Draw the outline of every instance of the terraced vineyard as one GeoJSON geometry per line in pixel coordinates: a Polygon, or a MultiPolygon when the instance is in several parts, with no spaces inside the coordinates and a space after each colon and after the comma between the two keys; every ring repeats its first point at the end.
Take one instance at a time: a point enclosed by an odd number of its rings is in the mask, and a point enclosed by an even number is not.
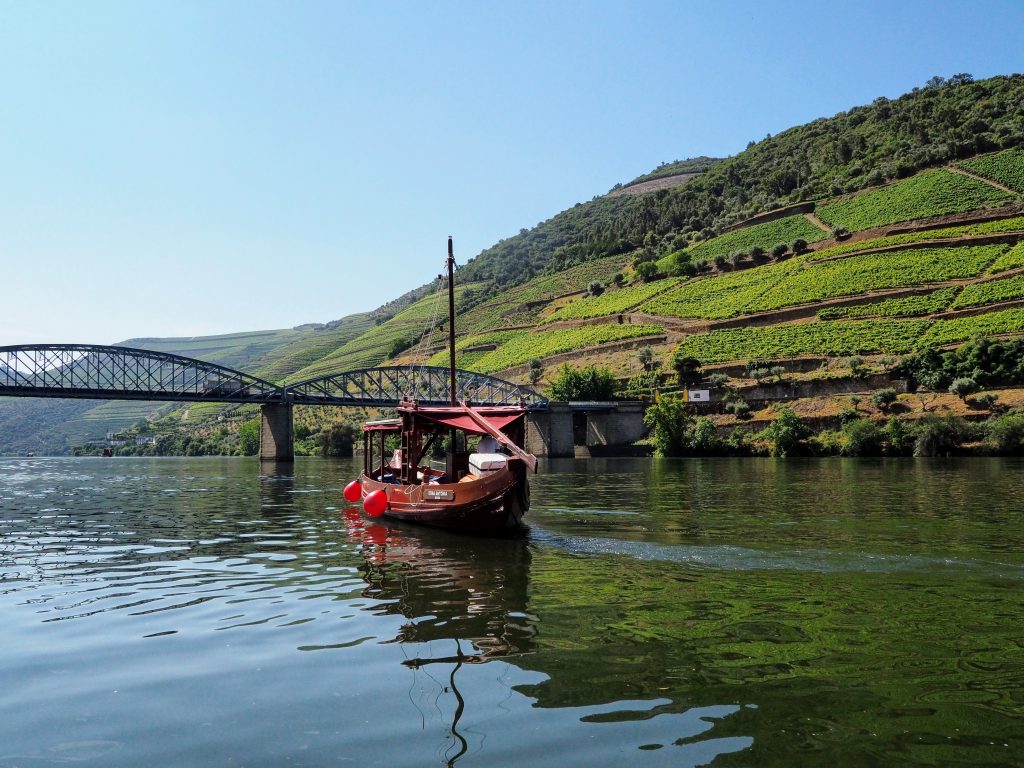
{"type": "MultiPolygon", "coordinates": [[[[538,357],[552,371],[556,356],[569,352],[578,363],[607,362],[623,380],[638,372],[640,364],[630,349],[593,352],[605,343],[632,340],[651,347],[664,372],[670,369],[673,350],[658,319],[647,325],[619,324],[617,316],[632,310],[663,318],[673,338],[704,321],[729,320],[732,327],[683,337],[678,350],[705,363],[846,355],[903,354],[932,345],[954,345],[980,335],[1024,334],[1024,307],[992,311],[992,305],[1024,299],[1024,233],[1024,146],[968,159],[952,157],[964,148],[948,120],[924,116],[939,101],[946,111],[966,105],[972,122],[989,126],[976,135],[977,146],[997,146],[1024,134],[1024,113],[1006,106],[1020,104],[1024,80],[1016,76],[977,83],[931,87],[767,139],[733,158],[711,164],[685,185],[644,195],[594,198],[486,250],[460,270],[460,283],[457,352],[458,366],[501,375],[538,357]],[[746,268],[751,260],[720,264],[711,276],[663,279],[616,289],[615,273],[631,276],[638,255],[692,238],[684,258],[691,263],[801,240],[820,245],[831,234],[804,215],[793,213],[692,243],[693,233],[705,234],[738,218],[807,203],[818,199],[814,214],[829,226],[849,229],[851,239],[811,252],[746,268]],[[903,100],[917,104],[929,136],[905,130],[907,123],[882,119],[883,111],[908,117],[903,100]],[[957,166],[928,168],[904,179],[865,189],[863,185],[911,171],[926,157],[957,166]],[[865,238],[911,221],[933,229],[865,238]],[[840,158],[833,145],[836,136],[850,138],[849,159],[840,158]],[[934,242],[997,235],[999,243],[934,242]],[[834,188],[863,191],[821,201],[834,188]],[[600,296],[583,295],[594,280],[606,288],[600,296]],[[914,295],[878,295],[871,292],[904,289],[914,295]],[[1006,216],[978,223],[961,223],[969,217],[1006,216]],[[550,328],[557,321],[584,321],[575,327],[550,328]],[[953,310],[979,314],[968,316],[934,317],[953,310]],[[550,275],[548,271],[567,263],[577,265],[550,275]]],[[[432,295],[379,322],[408,296],[374,313],[353,314],[328,329],[307,327],[193,339],[148,339],[126,343],[198,357],[282,382],[381,364],[427,359],[430,364],[445,365],[445,302],[432,295]]],[[[70,422],[78,433],[148,416],[155,404],[53,404],[54,423],[32,427],[50,445],[60,445],[70,422]]],[[[0,402],[0,434],[30,434],[24,423],[42,418],[42,408],[19,412],[0,402]]],[[[221,405],[193,406],[188,424],[214,424],[221,405]]],[[[677,266],[677,256],[661,252],[660,271],[677,266]]]]}
{"type": "Polygon", "coordinates": [[[719,330],[687,337],[679,344],[679,354],[696,358],[705,364],[716,362],[753,359],[766,360],[807,355],[853,355],[881,353],[906,353],[912,350],[923,333],[933,324],[930,320],[862,320],[826,322],[774,326],[766,328],[740,328],[719,330]]]}
{"type": "MultiPolygon", "coordinates": [[[[456,341],[456,366],[461,369],[476,370],[476,366],[480,359],[493,350],[482,350],[474,348],[503,344],[528,332],[523,330],[510,330],[508,331],[492,331],[477,335],[465,337],[456,341]]],[[[448,350],[444,349],[436,353],[428,359],[427,364],[434,366],[448,366],[449,358],[448,350]]]]}
{"type": "Polygon", "coordinates": [[[870,190],[817,207],[816,212],[820,219],[834,226],[844,227],[852,232],[917,219],[993,207],[1015,201],[1015,197],[981,181],[944,169],[932,169],[893,184],[870,190]]]}
{"type": "Polygon", "coordinates": [[[682,281],[677,278],[649,283],[643,283],[616,290],[610,290],[599,296],[588,296],[574,301],[546,318],[544,322],[594,318],[617,314],[638,306],[653,296],[666,291],[682,281]]]}
{"type": "Polygon", "coordinates": [[[837,297],[856,295],[873,290],[919,285],[978,276],[1007,249],[1003,244],[972,247],[916,249],[872,254],[859,257],[814,264],[787,277],[746,307],[747,312],[765,311],[837,297]]]}
{"type": "Polygon", "coordinates": [[[951,306],[954,308],[974,307],[1024,298],[1024,274],[1019,274],[998,280],[993,280],[966,286],[951,306]]]}
{"type": "Polygon", "coordinates": [[[464,333],[467,329],[476,332],[515,325],[533,324],[537,322],[537,310],[523,306],[531,302],[542,302],[570,292],[584,289],[594,280],[605,284],[610,283],[614,275],[625,268],[627,256],[613,256],[577,266],[555,274],[536,277],[516,288],[504,292],[494,299],[483,303],[460,315],[457,322],[457,332],[464,333]]]}
{"type": "Polygon", "coordinates": [[[810,260],[823,260],[844,255],[933,240],[941,240],[972,236],[1024,232],[1024,217],[1014,216],[1006,219],[913,232],[845,243],[817,251],[810,255],[810,260]]]}
{"type": "Polygon", "coordinates": [[[672,289],[656,296],[639,307],[641,311],[652,314],[684,318],[711,319],[722,319],[738,315],[766,292],[802,268],[805,257],[799,257],[780,263],[681,283],[672,289]]]}
{"type": "Polygon", "coordinates": [[[868,291],[917,285],[979,276],[1009,247],[997,244],[956,248],[928,248],[869,254],[853,258],[814,263],[807,257],[799,257],[780,263],[714,277],[682,283],[642,304],[640,309],[651,314],[685,318],[722,319],[744,314],[774,310],[835,298],[857,295],[868,291]]]}
{"type": "Polygon", "coordinates": [[[473,365],[473,369],[487,373],[499,371],[526,363],[535,358],[541,358],[562,353],[585,349],[609,342],[663,334],[664,328],[652,325],[613,325],[609,324],[538,332],[519,335],[484,355],[473,365]]]}
{"type": "Polygon", "coordinates": [[[282,329],[190,338],[168,338],[158,339],[142,338],[125,341],[121,345],[181,355],[237,369],[251,369],[263,357],[269,353],[295,343],[312,334],[311,329],[282,329]]]}
{"type": "Polygon", "coordinates": [[[803,239],[810,244],[825,239],[829,234],[811,222],[801,214],[797,214],[761,224],[754,225],[731,231],[709,240],[697,243],[689,251],[694,259],[712,260],[716,256],[727,256],[734,252],[749,253],[752,248],[759,246],[768,251],[781,242],[790,245],[797,239],[803,239]]]}
{"type": "Polygon", "coordinates": [[[911,317],[927,315],[943,311],[951,305],[960,288],[950,287],[937,290],[930,293],[889,299],[874,303],[825,308],[816,313],[821,320],[850,319],[873,317],[911,317]]]}
{"type": "Polygon", "coordinates": [[[294,373],[313,364],[373,327],[373,317],[368,313],[361,313],[343,318],[336,327],[313,330],[308,334],[295,342],[276,349],[261,359],[255,374],[272,381],[288,381],[294,373]]]}
{"type": "Polygon", "coordinates": [[[990,273],[994,274],[1013,269],[1024,267],[1024,242],[1018,244],[1002,255],[993,263],[989,270],[990,273]]]}
{"type": "Polygon", "coordinates": [[[1024,151],[1017,149],[1012,149],[1001,152],[987,155],[958,163],[959,166],[976,174],[995,181],[1019,192],[1024,193],[1024,151]]]}
{"type": "Polygon", "coordinates": [[[1024,332],[1024,309],[1007,309],[979,315],[936,321],[922,337],[919,341],[919,346],[924,347],[967,341],[978,336],[997,336],[1005,334],[1018,334],[1024,332]]]}
{"type": "MultiPolygon", "coordinates": [[[[447,318],[446,299],[440,298],[441,294],[432,294],[411,305],[386,322],[374,327],[308,366],[296,372],[291,378],[295,380],[310,378],[329,373],[375,366],[384,362],[396,344],[410,345],[418,341],[424,333],[447,318]]],[[[456,298],[457,302],[468,290],[475,290],[480,286],[470,285],[456,286],[456,298]]]]}

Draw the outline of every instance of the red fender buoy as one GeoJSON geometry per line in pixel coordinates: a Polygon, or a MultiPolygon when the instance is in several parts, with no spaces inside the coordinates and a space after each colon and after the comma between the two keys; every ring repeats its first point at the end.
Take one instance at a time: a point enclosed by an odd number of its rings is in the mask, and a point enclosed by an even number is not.
{"type": "Polygon", "coordinates": [[[372,517],[379,517],[385,512],[388,506],[388,499],[386,493],[382,490],[375,490],[366,496],[363,502],[363,506],[366,513],[372,517]]]}
{"type": "Polygon", "coordinates": [[[343,495],[346,500],[352,503],[359,501],[361,494],[361,485],[358,480],[353,480],[344,488],[343,495]]]}

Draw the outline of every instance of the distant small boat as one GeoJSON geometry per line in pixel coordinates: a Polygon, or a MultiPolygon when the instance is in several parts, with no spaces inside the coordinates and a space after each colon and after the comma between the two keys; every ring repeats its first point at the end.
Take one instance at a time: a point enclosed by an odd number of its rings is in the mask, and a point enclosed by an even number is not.
{"type": "Polygon", "coordinates": [[[526,404],[507,406],[474,406],[456,399],[454,340],[453,245],[449,237],[447,259],[449,308],[450,406],[421,406],[412,400],[405,400],[397,407],[400,418],[364,423],[364,470],[359,479],[346,488],[346,498],[354,502],[360,493],[366,513],[429,526],[473,533],[493,533],[517,528],[529,506],[528,472],[536,470],[537,458],[524,449],[526,404]],[[432,468],[424,459],[437,439],[446,435],[451,440],[444,470],[432,468]],[[386,436],[398,435],[401,447],[387,457],[386,436]],[[482,437],[476,452],[467,451],[468,438],[482,437]]]}

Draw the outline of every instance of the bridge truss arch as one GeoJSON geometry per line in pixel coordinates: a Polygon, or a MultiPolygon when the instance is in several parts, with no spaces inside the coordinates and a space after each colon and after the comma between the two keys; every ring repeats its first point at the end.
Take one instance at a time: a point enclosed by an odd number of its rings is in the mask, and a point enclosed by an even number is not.
{"type": "MultiPolygon", "coordinates": [[[[174,354],[129,347],[80,344],[45,344],[0,347],[0,396],[163,401],[325,405],[332,406],[395,407],[402,399],[413,399],[423,404],[446,404],[450,402],[449,369],[426,366],[404,366],[369,368],[325,375],[288,385],[279,385],[227,367],[174,354]]],[[[531,389],[498,378],[470,371],[456,370],[456,398],[480,405],[502,405],[523,404],[533,409],[546,408],[547,400],[531,389]]]]}
{"type": "Polygon", "coordinates": [[[44,344],[0,347],[0,395],[14,396],[165,401],[252,403],[285,402],[289,394],[284,388],[254,376],[222,366],[168,353],[128,347],[81,344],[44,344]]]}
{"type": "MultiPolygon", "coordinates": [[[[336,405],[360,405],[372,407],[393,407],[404,399],[411,399],[425,405],[446,405],[450,403],[450,373],[448,368],[425,366],[396,366],[361,369],[326,375],[287,385],[294,403],[336,405]]],[[[547,399],[530,388],[484,374],[460,369],[456,371],[456,395],[458,400],[480,405],[513,405],[524,404],[533,410],[547,407],[547,399]]]]}

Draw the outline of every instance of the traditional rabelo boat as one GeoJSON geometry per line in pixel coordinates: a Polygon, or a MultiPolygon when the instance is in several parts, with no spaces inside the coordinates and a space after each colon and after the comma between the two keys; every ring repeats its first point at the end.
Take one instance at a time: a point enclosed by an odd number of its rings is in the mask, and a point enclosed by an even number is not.
{"type": "Polygon", "coordinates": [[[346,488],[346,498],[353,502],[361,496],[367,514],[436,527],[472,533],[492,533],[516,529],[529,505],[528,472],[536,470],[537,458],[524,449],[526,405],[478,406],[457,400],[455,369],[453,258],[452,241],[449,237],[447,267],[448,287],[450,404],[443,406],[418,404],[415,400],[405,399],[398,405],[398,418],[368,422],[363,425],[364,470],[359,479],[346,488]],[[444,469],[432,467],[426,460],[436,442],[446,436],[450,439],[444,469]],[[399,447],[389,454],[387,436],[399,437],[399,447]],[[481,438],[474,452],[469,449],[469,442],[481,438]]]}

